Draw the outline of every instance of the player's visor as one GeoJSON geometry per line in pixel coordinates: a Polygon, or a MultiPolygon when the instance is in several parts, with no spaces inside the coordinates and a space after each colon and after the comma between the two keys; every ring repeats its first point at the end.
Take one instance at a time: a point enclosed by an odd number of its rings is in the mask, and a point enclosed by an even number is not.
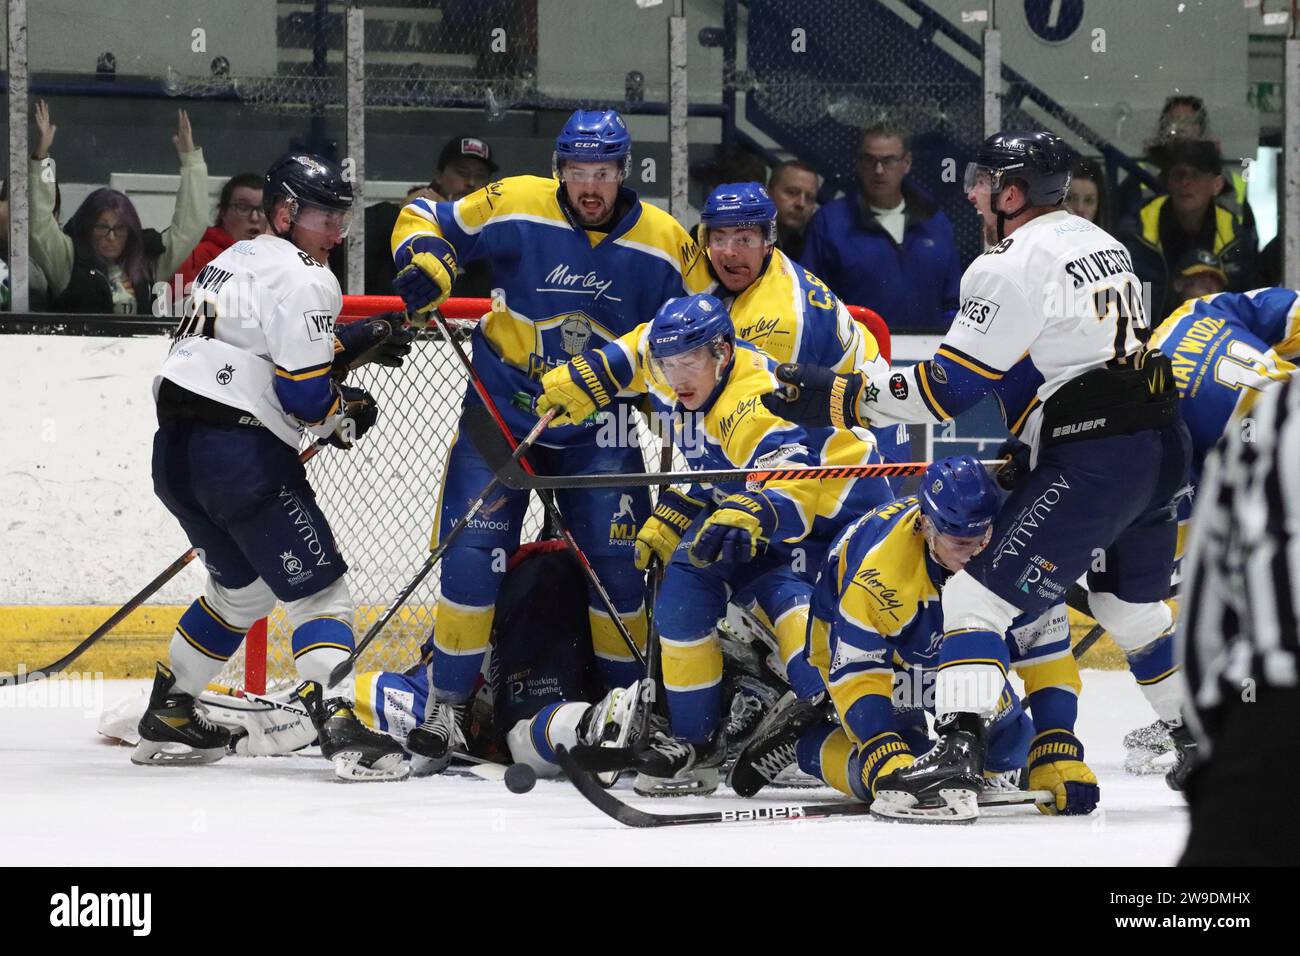
{"type": "Polygon", "coordinates": [[[347,237],[352,219],[352,210],[336,210],[300,203],[293,215],[291,221],[302,228],[317,233],[347,237]]]}
{"type": "Polygon", "coordinates": [[[968,193],[983,188],[988,188],[991,192],[996,191],[1000,180],[1000,172],[991,168],[971,161],[967,166],[965,170],[963,185],[963,191],[968,193]]]}
{"type": "Polygon", "coordinates": [[[689,379],[714,366],[717,361],[711,345],[705,345],[684,353],[660,359],[651,357],[649,364],[652,377],[659,383],[670,386],[674,383],[689,379]]]}

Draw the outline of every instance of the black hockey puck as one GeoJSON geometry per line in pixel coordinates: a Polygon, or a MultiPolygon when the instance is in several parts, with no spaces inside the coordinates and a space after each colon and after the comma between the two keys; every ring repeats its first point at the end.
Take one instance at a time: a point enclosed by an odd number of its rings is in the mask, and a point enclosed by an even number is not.
{"type": "Polygon", "coordinates": [[[525,793],[533,789],[537,779],[535,771],[529,766],[525,764],[515,763],[507,768],[504,775],[504,783],[512,793],[525,793]]]}

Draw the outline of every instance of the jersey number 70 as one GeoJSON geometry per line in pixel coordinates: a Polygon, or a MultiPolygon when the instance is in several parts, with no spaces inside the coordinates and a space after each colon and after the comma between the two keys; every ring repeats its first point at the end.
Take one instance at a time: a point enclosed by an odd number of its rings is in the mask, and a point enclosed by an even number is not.
{"type": "Polygon", "coordinates": [[[1110,285],[1095,289],[1093,296],[1094,306],[1098,320],[1103,322],[1114,319],[1116,323],[1116,331],[1114,341],[1114,360],[1122,363],[1129,353],[1128,336],[1130,329],[1139,343],[1144,342],[1150,333],[1143,305],[1140,286],[1134,281],[1125,279],[1119,287],[1110,285]]]}

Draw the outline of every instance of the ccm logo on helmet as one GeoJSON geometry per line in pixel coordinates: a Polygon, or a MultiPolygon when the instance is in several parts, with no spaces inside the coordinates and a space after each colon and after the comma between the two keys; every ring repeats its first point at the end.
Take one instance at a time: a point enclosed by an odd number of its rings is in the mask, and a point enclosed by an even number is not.
{"type": "Polygon", "coordinates": [[[587,149],[598,148],[600,144],[587,142],[580,142],[573,144],[573,149],[587,149]]]}

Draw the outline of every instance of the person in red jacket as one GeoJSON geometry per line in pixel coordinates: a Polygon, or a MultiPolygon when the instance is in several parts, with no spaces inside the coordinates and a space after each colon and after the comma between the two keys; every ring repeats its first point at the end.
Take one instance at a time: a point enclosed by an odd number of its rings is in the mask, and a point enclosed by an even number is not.
{"type": "Polygon", "coordinates": [[[222,187],[216,218],[216,224],[207,228],[202,238],[180,269],[184,285],[188,286],[202,268],[224,250],[240,240],[252,239],[267,231],[267,223],[262,208],[264,176],[254,173],[241,173],[228,180],[222,187]]]}

